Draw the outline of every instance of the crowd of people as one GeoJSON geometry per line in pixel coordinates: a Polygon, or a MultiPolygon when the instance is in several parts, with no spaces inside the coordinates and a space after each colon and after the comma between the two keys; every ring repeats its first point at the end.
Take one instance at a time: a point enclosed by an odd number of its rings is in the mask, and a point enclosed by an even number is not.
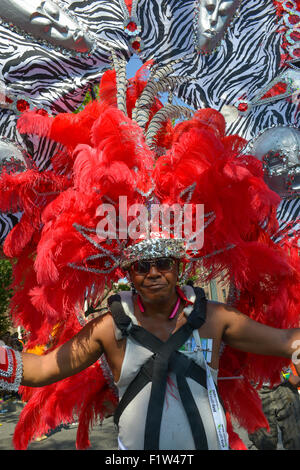
{"type": "Polygon", "coordinates": [[[23,349],[23,345],[21,340],[19,339],[18,334],[17,332],[14,333],[6,332],[1,335],[0,336],[0,343],[1,345],[1,341],[8,346],[9,346],[15,349],[15,350],[22,351],[23,349]]]}

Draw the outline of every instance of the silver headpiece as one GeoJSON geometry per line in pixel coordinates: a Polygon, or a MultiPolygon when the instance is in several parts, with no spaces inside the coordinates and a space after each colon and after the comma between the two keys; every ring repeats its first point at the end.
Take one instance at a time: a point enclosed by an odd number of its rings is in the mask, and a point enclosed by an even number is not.
{"type": "Polygon", "coordinates": [[[185,245],[183,239],[175,239],[153,238],[149,238],[141,241],[135,244],[130,246],[124,250],[120,264],[122,269],[126,269],[133,263],[138,260],[154,259],[164,257],[170,257],[178,259],[182,259],[186,256],[185,245]]]}

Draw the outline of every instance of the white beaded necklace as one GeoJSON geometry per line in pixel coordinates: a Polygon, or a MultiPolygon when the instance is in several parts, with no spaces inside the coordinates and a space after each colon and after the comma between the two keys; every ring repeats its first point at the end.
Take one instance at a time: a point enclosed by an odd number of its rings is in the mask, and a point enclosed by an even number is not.
{"type": "Polygon", "coordinates": [[[132,0],[131,14],[129,11],[126,4],[125,0],[119,0],[120,5],[124,16],[124,32],[128,37],[130,45],[134,53],[139,53],[143,50],[144,46],[143,42],[140,36],[141,30],[141,25],[137,16],[137,5],[139,0],[132,0]]]}

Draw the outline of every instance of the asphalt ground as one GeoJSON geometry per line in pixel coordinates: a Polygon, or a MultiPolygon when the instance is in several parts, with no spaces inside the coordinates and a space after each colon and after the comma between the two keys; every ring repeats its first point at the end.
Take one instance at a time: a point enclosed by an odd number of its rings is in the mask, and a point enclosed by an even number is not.
{"type": "MultiPolygon", "coordinates": [[[[78,426],[75,424],[69,424],[67,428],[59,428],[55,430],[44,440],[31,442],[28,447],[28,450],[76,450],[76,435],[78,426]]],[[[108,418],[101,424],[96,424],[90,432],[90,437],[91,447],[87,450],[113,450],[117,449],[117,435],[112,418],[108,418]]],[[[21,411],[21,406],[18,406],[16,411],[11,411],[4,414],[0,413],[0,451],[9,450],[14,450],[12,439],[13,437],[15,427],[18,421],[19,415],[21,411]]]]}
{"type": "MultiPolygon", "coordinates": [[[[32,441],[29,445],[27,450],[32,451],[41,450],[72,451],[76,450],[76,435],[78,426],[75,422],[64,427],[61,427],[53,431],[46,439],[39,441],[32,441]]],[[[90,436],[91,447],[86,450],[105,451],[114,451],[118,449],[117,438],[117,434],[112,417],[104,420],[102,424],[99,423],[94,425],[90,432],[90,436]]],[[[15,449],[12,441],[15,427],[18,421],[23,405],[20,402],[15,405],[15,410],[4,413],[0,413],[0,451],[11,451],[15,449]]],[[[255,450],[248,439],[247,432],[243,429],[234,424],[235,431],[237,432],[249,450],[255,450]]],[[[283,450],[281,442],[278,447],[278,450],[283,450]]]]}

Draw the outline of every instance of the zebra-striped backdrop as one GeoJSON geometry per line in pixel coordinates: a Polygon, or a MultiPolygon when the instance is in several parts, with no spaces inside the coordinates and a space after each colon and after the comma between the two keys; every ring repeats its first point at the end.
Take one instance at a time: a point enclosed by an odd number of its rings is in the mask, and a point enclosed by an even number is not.
{"type": "MultiPolygon", "coordinates": [[[[176,65],[176,74],[191,76],[189,84],[180,87],[177,95],[195,108],[210,107],[220,110],[223,105],[233,106],[242,95],[250,99],[280,73],[281,35],[277,32],[279,27],[273,0],[243,0],[239,16],[233,22],[217,50],[208,56],[195,53],[193,24],[195,9],[195,0],[139,0],[137,7],[137,15],[141,23],[144,48],[140,58],[144,61],[153,57],[161,66],[181,57],[180,63],[176,65]]],[[[74,110],[81,104],[89,85],[99,81],[104,69],[109,63],[107,47],[99,44],[94,55],[80,59],[54,51],[0,24],[0,81],[15,97],[30,99],[34,105],[49,108],[53,114],[74,110]]],[[[99,38],[110,42],[112,46],[128,59],[132,54],[123,27],[123,14],[118,0],[86,0],[80,1],[62,0],[72,13],[80,19],[99,38]]],[[[283,100],[276,103],[257,107],[246,116],[231,119],[227,129],[228,133],[236,133],[249,140],[263,130],[273,125],[288,124],[299,125],[298,104],[283,100]]],[[[53,142],[41,141],[33,138],[24,140],[16,131],[17,116],[12,110],[2,109],[0,113],[0,135],[14,139],[29,151],[41,170],[46,169],[55,146],[53,142]]],[[[4,239],[16,220],[14,216],[0,216],[0,241],[4,239]]]]}
{"type": "Polygon", "coordinates": [[[277,217],[279,224],[279,229],[277,233],[273,238],[276,243],[280,243],[285,235],[292,240],[297,239],[299,248],[300,250],[300,197],[292,199],[286,199],[281,202],[278,208],[277,213],[277,217]]]}

